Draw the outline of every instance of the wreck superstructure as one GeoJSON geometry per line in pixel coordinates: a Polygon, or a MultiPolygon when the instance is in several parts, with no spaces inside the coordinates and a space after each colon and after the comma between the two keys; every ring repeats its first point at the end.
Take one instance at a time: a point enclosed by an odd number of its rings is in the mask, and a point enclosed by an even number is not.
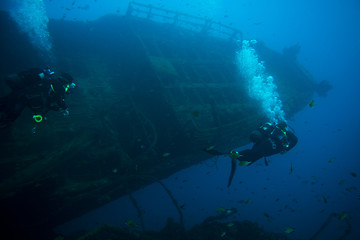
{"type": "MultiPolygon", "coordinates": [[[[208,20],[140,4],[131,3],[126,16],[108,16],[93,22],[72,22],[57,20],[50,20],[49,29],[54,41],[54,50],[57,60],[56,68],[71,73],[76,80],[78,88],[66,99],[70,106],[70,115],[67,119],[55,112],[48,114],[48,120],[38,126],[36,134],[31,133],[34,124],[29,111],[25,111],[2,141],[0,165],[3,170],[0,187],[2,204],[12,216],[17,216],[21,226],[28,230],[54,226],[113,200],[184,168],[210,157],[202,150],[211,145],[224,152],[248,143],[248,134],[266,119],[259,104],[248,96],[246,81],[239,76],[234,54],[238,48],[236,40],[242,40],[241,31],[208,20]],[[33,226],[26,225],[29,221],[34,222],[33,226]]],[[[296,61],[290,61],[283,55],[260,45],[258,54],[266,59],[266,66],[273,72],[286,113],[290,116],[305,107],[313,95],[315,82],[296,61]]],[[[14,56],[3,56],[9,58],[33,59],[31,54],[14,52],[14,56]]],[[[12,32],[10,41],[20,39],[20,34],[12,32]]],[[[16,29],[15,23],[7,21],[13,25],[8,29],[16,29]]],[[[1,76],[12,73],[2,70],[1,76]]],[[[2,14],[3,21],[7,16],[2,14]]],[[[28,67],[35,67],[29,63],[28,67]]]]}

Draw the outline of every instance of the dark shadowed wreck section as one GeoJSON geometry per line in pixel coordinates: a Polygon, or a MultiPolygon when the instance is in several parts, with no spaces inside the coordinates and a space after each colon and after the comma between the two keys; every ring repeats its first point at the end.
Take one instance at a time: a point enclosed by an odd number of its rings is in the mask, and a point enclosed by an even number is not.
{"type": "MultiPolygon", "coordinates": [[[[38,126],[36,134],[30,132],[34,125],[31,112],[24,112],[11,128],[2,133],[0,158],[1,180],[0,187],[2,216],[7,219],[7,228],[16,236],[46,234],[53,227],[153,182],[210,157],[201,150],[211,145],[224,152],[248,143],[248,134],[266,119],[259,104],[249,97],[246,81],[241,78],[236,65],[235,54],[238,46],[234,40],[211,36],[208,28],[202,31],[189,30],[174,23],[159,23],[146,18],[129,15],[125,16],[107,16],[93,22],[75,22],[51,20],[49,26],[56,58],[55,71],[66,71],[73,75],[78,87],[67,99],[70,109],[70,116],[66,118],[57,113],[49,113],[45,122],[38,126]]],[[[295,61],[288,61],[285,55],[269,50],[263,45],[259,55],[266,57],[266,66],[275,79],[288,118],[306,106],[313,96],[315,83],[311,76],[295,61]]],[[[6,51],[1,60],[11,59],[14,65],[17,58],[21,67],[1,68],[0,76],[4,77],[16,69],[35,67],[41,60],[31,61],[34,52],[28,51],[6,51]]],[[[29,45],[28,40],[17,29],[6,13],[0,13],[1,24],[12,31],[5,39],[8,49],[29,45]]],[[[5,84],[1,82],[2,94],[6,93],[5,84]]]]}

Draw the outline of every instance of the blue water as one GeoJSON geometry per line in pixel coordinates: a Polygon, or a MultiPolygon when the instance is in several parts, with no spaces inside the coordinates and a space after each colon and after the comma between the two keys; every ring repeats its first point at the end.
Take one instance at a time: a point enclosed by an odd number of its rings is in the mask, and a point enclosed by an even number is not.
{"type": "MultiPolygon", "coordinates": [[[[290,126],[294,128],[299,139],[297,146],[288,153],[271,157],[269,166],[265,166],[262,161],[250,167],[239,167],[230,189],[226,187],[228,175],[230,171],[230,162],[228,158],[213,158],[201,164],[177,173],[163,181],[172,192],[180,205],[184,205],[184,221],[187,229],[202,222],[207,216],[216,215],[216,207],[237,208],[239,214],[234,217],[239,220],[252,220],[269,231],[282,232],[287,227],[292,227],[296,231],[288,236],[293,239],[308,239],[318,230],[330,214],[347,212],[351,218],[352,232],[348,239],[360,239],[360,190],[360,169],[358,144],[360,132],[359,121],[360,111],[359,105],[360,75],[359,69],[360,57],[360,2],[356,0],[339,1],[335,0],[293,0],[193,0],[189,1],[161,0],[143,1],[144,2],[170,9],[210,18],[233,26],[243,31],[245,39],[262,39],[269,48],[279,51],[297,43],[302,46],[297,60],[319,81],[326,79],[334,86],[326,98],[314,97],[315,106],[306,108],[291,119],[287,119],[290,126]],[[351,172],[357,173],[358,177],[351,176],[351,172]],[[291,164],[294,170],[290,173],[291,164]]],[[[129,1],[114,1],[110,0],[86,1],[62,0],[64,1],[43,1],[48,18],[90,21],[107,14],[124,14],[129,1]]],[[[89,229],[104,223],[125,226],[124,221],[130,219],[138,222],[137,213],[127,196],[84,216],[59,227],[55,231],[66,233],[81,229],[89,229]]],[[[169,216],[178,219],[178,214],[170,199],[159,184],[154,184],[133,194],[143,211],[146,230],[161,230],[169,216]]],[[[317,239],[338,239],[344,232],[346,228],[345,222],[334,219],[317,239]]],[[[3,0],[1,8],[13,11],[20,6],[3,0]]],[[[45,44],[45,51],[51,51],[51,37],[45,34],[41,37],[48,37],[48,41],[37,41],[38,45],[45,44]]]]}

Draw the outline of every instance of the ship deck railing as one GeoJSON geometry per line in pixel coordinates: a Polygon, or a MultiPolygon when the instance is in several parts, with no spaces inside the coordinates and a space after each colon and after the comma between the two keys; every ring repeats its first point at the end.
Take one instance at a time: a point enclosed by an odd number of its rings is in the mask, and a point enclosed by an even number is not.
{"type": "Polygon", "coordinates": [[[136,17],[146,19],[157,22],[164,23],[169,23],[183,28],[221,38],[228,39],[232,41],[242,40],[242,33],[240,30],[212,20],[211,19],[199,17],[188,14],[156,7],[149,4],[145,4],[132,1],[128,4],[127,15],[128,16],[136,17]]]}

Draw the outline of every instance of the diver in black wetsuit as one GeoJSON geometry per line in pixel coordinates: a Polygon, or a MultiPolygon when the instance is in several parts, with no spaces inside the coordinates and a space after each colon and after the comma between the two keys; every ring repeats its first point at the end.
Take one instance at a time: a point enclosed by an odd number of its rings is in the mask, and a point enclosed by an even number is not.
{"type": "Polygon", "coordinates": [[[72,77],[66,73],[62,73],[61,76],[55,76],[54,72],[49,69],[44,69],[34,68],[19,73],[8,76],[5,80],[7,84],[12,90],[7,96],[0,98],[0,128],[4,128],[10,126],[20,115],[23,109],[26,107],[30,108],[34,114],[33,118],[37,122],[42,122],[44,114],[51,110],[57,111],[62,108],[64,115],[69,115],[68,107],[65,102],[65,94],[69,93],[70,89],[75,87],[72,77]]]}
{"type": "Polygon", "coordinates": [[[294,133],[289,130],[287,125],[285,122],[281,122],[278,124],[267,123],[263,125],[258,129],[252,132],[250,136],[250,140],[254,143],[253,147],[251,149],[247,149],[237,153],[239,155],[235,158],[240,161],[247,161],[250,165],[263,157],[265,157],[280,153],[285,153],[291,149],[297,144],[298,140],[294,133]]]}
{"type": "MultiPolygon", "coordinates": [[[[266,123],[256,130],[251,133],[250,139],[254,144],[251,149],[246,149],[242,151],[238,152],[232,151],[229,155],[232,160],[232,166],[228,184],[228,188],[231,184],[232,180],[235,173],[237,164],[237,159],[241,165],[245,165],[249,166],[258,160],[264,157],[265,159],[265,164],[268,165],[266,157],[274,155],[280,153],[285,153],[294,147],[297,143],[298,139],[293,132],[289,131],[287,124],[285,122],[281,122],[277,124],[271,123],[266,123]]],[[[206,152],[215,155],[225,155],[213,149],[206,152]]]]}
{"type": "Polygon", "coordinates": [[[285,122],[281,122],[277,124],[271,123],[266,123],[256,130],[251,133],[250,139],[254,144],[252,148],[248,149],[238,152],[231,152],[230,156],[232,159],[232,167],[228,183],[228,187],[230,186],[235,172],[237,163],[236,160],[240,161],[240,165],[250,165],[260,159],[264,157],[266,166],[268,163],[266,157],[274,155],[279,153],[283,154],[293,148],[297,143],[298,139],[293,132],[289,131],[287,124],[285,122]]]}

